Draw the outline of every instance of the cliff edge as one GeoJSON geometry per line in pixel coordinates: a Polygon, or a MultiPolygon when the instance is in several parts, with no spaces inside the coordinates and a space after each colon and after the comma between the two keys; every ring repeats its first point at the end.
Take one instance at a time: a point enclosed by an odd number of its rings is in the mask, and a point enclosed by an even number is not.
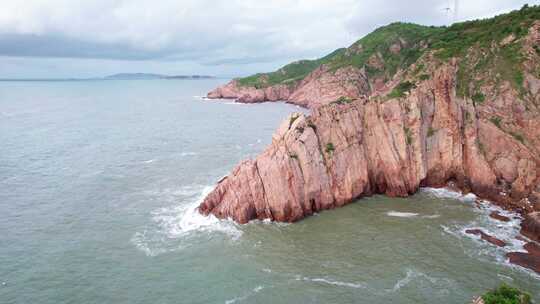
{"type": "Polygon", "coordinates": [[[297,221],[318,211],[342,206],[358,198],[378,193],[399,197],[411,195],[421,186],[441,187],[451,183],[464,190],[525,214],[540,210],[540,7],[534,6],[490,19],[461,23],[445,28],[423,27],[405,24],[395,24],[367,36],[348,49],[341,49],[322,59],[298,81],[278,83],[274,74],[258,74],[246,80],[236,80],[210,93],[209,97],[236,98],[243,102],[257,102],[269,100],[284,100],[312,108],[312,115],[293,114],[284,121],[273,136],[271,145],[253,160],[242,161],[204,200],[199,207],[200,212],[245,223],[253,219],[266,219],[289,222],[297,221]],[[258,86],[245,86],[251,82],[258,86]]]}

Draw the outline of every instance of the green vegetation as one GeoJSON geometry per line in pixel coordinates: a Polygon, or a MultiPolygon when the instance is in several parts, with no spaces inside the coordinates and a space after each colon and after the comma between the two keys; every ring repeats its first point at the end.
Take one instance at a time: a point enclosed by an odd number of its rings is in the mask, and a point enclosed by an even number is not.
{"type": "Polygon", "coordinates": [[[406,68],[417,61],[424,52],[419,45],[420,42],[427,39],[441,30],[440,28],[423,26],[409,23],[393,23],[378,29],[359,40],[346,50],[338,53],[328,62],[334,71],[344,66],[352,66],[360,68],[366,65],[370,58],[375,55],[381,59],[382,69],[372,66],[367,71],[369,76],[386,73],[386,76],[392,77],[399,68],[406,68]],[[394,44],[403,48],[398,52],[392,52],[391,48],[394,44]],[[407,47],[402,46],[404,41],[407,47]]]}
{"type": "Polygon", "coordinates": [[[406,138],[406,143],[409,145],[411,145],[413,140],[413,136],[411,130],[409,128],[405,127],[403,128],[406,138]]]}
{"type": "Polygon", "coordinates": [[[332,104],[348,104],[352,102],[353,100],[352,98],[344,96],[339,97],[336,101],[332,102],[332,104]]]}
{"type": "Polygon", "coordinates": [[[427,134],[428,137],[430,137],[434,135],[436,131],[436,130],[431,127],[429,127],[427,134]]]}
{"type": "MultiPolygon", "coordinates": [[[[277,84],[294,85],[314,70],[324,64],[332,72],[344,67],[365,68],[369,78],[378,77],[389,81],[399,69],[404,70],[413,64],[417,64],[412,75],[423,81],[429,79],[429,74],[425,73],[426,64],[420,58],[427,52],[433,52],[439,60],[445,61],[455,57],[460,59],[457,84],[457,95],[463,97],[470,97],[477,103],[483,102],[483,98],[478,92],[478,88],[485,82],[498,84],[502,81],[508,81],[523,94],[523,75],[521,66],[524,60],[522,44],[517,41],[527,34],[527,30],[535,20],[540,20],[540,6],[524,6],[522,9],[487,19],[456,23],[448,27],[423,26],[409,23],[394,23],[380,28],[362,38],[347,48],[338,49],[324,57],[314,60],[302,60],[287,65],[274,72],[258,74],[238,79],[239,85],[262,88],[277,84]]],[[[388,97],[398,97],[408,90],[399,89],[388,97]]],[[[540,46],[535,46],[536,51],[540,56],[540,46]]]]}
{"type": "Polygon", "coordinates": [[[520,10],[514,11],[507,14],[500,15],[493,18],[456,23],[447,28],[438,35],[438,39],[432,42],[431,47],[439,50],[437,56],[442,59],[447,59],[453,57],[460,57],[464,55],[469,48],[475,45],[482,47],[490,47],[492,42],[499,42],[511,35],[518,39],[526,35],[528,27],[536,20],[540,19],[540,7],[536,6],[531,7],[525,6],[520,10]]]}
{"type": "Polygon", "coordinates": [[[389,98],[397,98],[404,97],[406,93],[407,93],[412,89],[416,87],[416,85],[415,84],[408,81],[404,81],[406,82],[402,82],[393,89],[387,96],[389,98]]]}
{"type": "Polygon", "coordinates": [[[516,288],[503,284],[497,288],[486,293],[482,298],[485,304],[531,304],[531,296],[527,293],[523,292],[516,288]]]}
{"type": "Polygon", "coordinates": [[[294,115],[290,117],[289,126],[288,128],[290,129],[293,124],[300,116],[298,115],[294,115]]]}
{"type": "Polygon", "coordinates": [[[419,78],[422,82],[423,81],[430,79],[430,75],[426,74],[423,74],[419,76],[419,78]]]}
{"type": "Polygon", "coordinates": [[[477,137],[476,142],[478,147],[480,151],[484,156],[485,154],[485,148],[482,142],[481,143],[477,137]]]}
{"type": "Polygon", "coordinates": [[[335,147],[334,147],[333,143],[327,143],[326,146],[325,151],[330,154],[335,151],[335,147]]]}
{"type": "Polygon", "coordinates": [[[491,116],[490,120],[492,123],[500,129],[502,129],[501,121],[502,121],[500,117],[496,116],[492,117],[491,116]]]}
{"type": "Polygon", "coordinates": [[[522,134],[521,136],[521,134],[510,131],[508,133],[512,136],[517,140],[524,144],[525,143],[525,139],[524,138],[522,134]]]}
{"type": "Polygon", "coordinates": [[[472,99],[475,104],[482,104],[485,100],[485,95],[482,93],[480,92],[478,92],[472,96],[472,99]]]}
{"type": "Polygon", "coordinates": [[[471,115],[468,111],[466,111],[464,112],[465,120],[467,123],[471,123],[472,122],[471,115]]]}

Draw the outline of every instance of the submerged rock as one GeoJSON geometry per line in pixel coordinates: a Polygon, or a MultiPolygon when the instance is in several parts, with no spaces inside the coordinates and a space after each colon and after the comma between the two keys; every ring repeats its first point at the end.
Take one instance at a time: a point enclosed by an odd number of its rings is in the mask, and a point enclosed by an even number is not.
{"type": "Polygon", "coordinates": [[[351,99],[369,95],[370,87],[365,72],[353,67],[349,67],[341,68],[335,71],[330,71],[328,67],[323,65],[312,72],[301,81],[297,83],[287,85],[283,84],[275,85],[262,88],[258,88],[251,86],[241,85],[238,80],[233,80],[225,85],[219,87],[208,93],[207,97],[211,99],[216,99],[220,98],[229,99],[234,99],[238,102],[243,103],[257,103],[269,101],[283,101],[309,108],[313,108],[336,101],[343,97],[351,99]]]}
{"type": "Polygon", "coordinates": [[[526,215],[524,220],[522,221],[521,226],[521,233],[529,238],[538,242],[540,242],[540,212],[534,212],[527,215],[526,215]]]}
{"type": "Polygon", "coordinates": [[[492,211],[489,216],[494,219],[505,222],[509,222],[511,219],[509,217],[502,215],[497,211],[492,211]]]}
{"type": "Polygon", "coordinates": [[[540,274],[540,256],[522,252],[511,252],[506,255],[508,258],[510,263],[524,267],[532,270],[539,274],[540,274]]]}
{"type": "Polygon", "coordinates": [[[481,239],[486,241],[499,247],[505,247],[507,244],[503,241],[487,234],[482,231],[483,230],[477,229],[467,229],[465,232],[469,234],[478,235],[480,235],[481,239]]]}

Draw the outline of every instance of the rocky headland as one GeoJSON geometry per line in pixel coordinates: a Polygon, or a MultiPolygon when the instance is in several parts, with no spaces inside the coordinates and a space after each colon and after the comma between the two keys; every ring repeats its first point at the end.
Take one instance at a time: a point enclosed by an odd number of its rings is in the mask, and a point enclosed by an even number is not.
{"type": "MultiPolygon", "coordinates": [[[[285,101],[313,109],[311,115],[292,114],[282,123],[273,136],[271,145],[254,159],[241,162],[227,177],[223,178],[199,206],[199,212],[244,223],[254,219],[294,222],[319,211],[339,207],[365,196],[380,194],[396,197],[404,197],[415,193],[421,187],[444,187],[450,183],[464,192],[470,192],[523,215],[523,234],[532,240],[540,240],[540,203],[540,7],[532,6],[490,19],[462,23],[440,28],[398,23],[381,28],[345,49],[340,49],[318,60],[292,63],[275,72],[235,80],[209,93],[208,98],[231,98],[241,102],[285,101]]],[[[508,258],[524,265],[527,258],[517,254],[508,258]]],[[[479,231],[470,231],[490,239],[479,231]]],[[[528,264],[539,263],[536,258],[528,264]]]]}

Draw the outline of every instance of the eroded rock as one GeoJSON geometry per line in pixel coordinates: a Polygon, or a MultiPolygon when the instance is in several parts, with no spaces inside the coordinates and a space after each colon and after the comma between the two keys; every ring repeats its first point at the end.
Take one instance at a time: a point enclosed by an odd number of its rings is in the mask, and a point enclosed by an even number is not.
{"type": "Polygon", "coordinates": [[[507,244],[503,241],[487,234],[481,230],[479,229],[467,229],[465,232],[469,234],[475,235],[479,235],[481,238],[481,239],[486,241],[490,243],[499,247],[505,247],[507,244]]]}

